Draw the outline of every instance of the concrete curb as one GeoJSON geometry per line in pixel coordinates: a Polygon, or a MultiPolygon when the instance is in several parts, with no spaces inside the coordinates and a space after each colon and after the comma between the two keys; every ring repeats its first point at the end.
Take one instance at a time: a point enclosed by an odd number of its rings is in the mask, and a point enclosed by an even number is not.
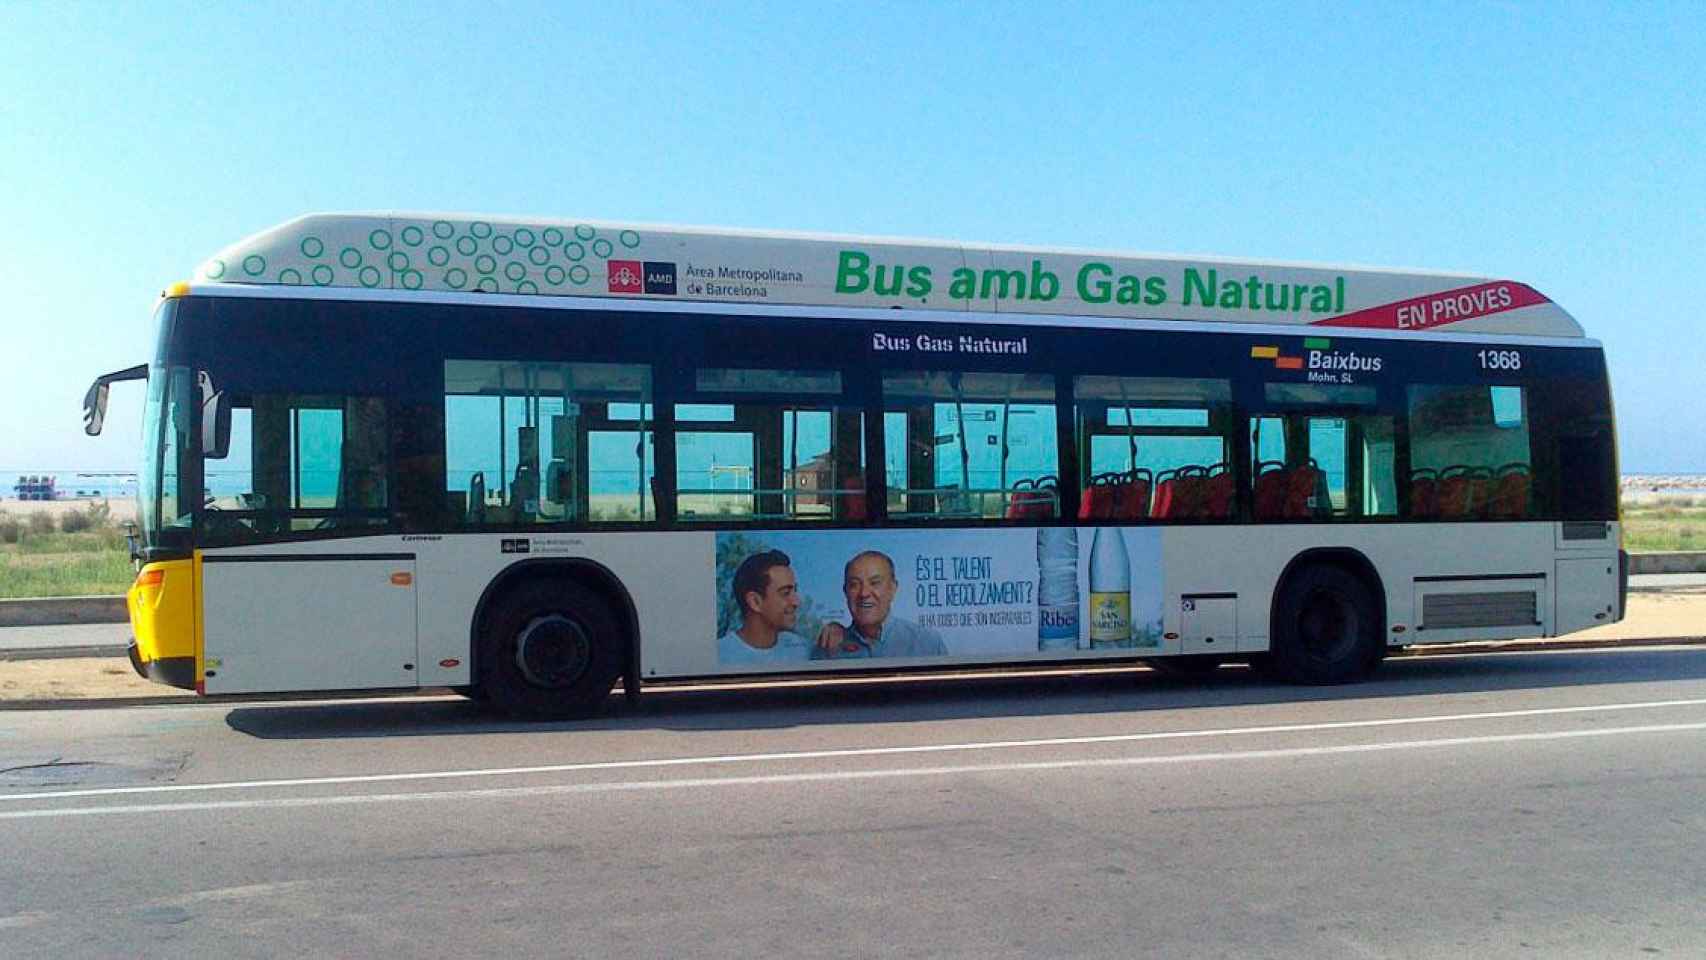
{"type": "Polygon", "coordinates": [[[128,620],[127,602],[124,596],[77,596],[69,597],[15,599],[0,599],[0,627],[25,626],[42,626],[93,623],[122,623],[128,620]]]}
{"type": "Polygon", "coordinates": [[[0,650],[0,662],[80,658],[128,658],[128,649],[126,645],[105,644],[73,646],[43,647],[0,650]]]}
{"type": "Polygon", "coordinates": [[[1673,551],[1673,552],[1630,553],[1630,571],[1631,575],[1706,573],[1706,552],[1673,551]]]}

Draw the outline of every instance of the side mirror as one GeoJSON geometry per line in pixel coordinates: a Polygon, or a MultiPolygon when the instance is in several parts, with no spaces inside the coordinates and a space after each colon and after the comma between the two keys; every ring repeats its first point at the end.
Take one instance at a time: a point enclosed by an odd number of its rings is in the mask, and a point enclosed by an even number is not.
{"type": "Polygon", "coordinates": [[[109,383],[103,379],[94,382],[86,393],[83,403],[83,417],[86,435],[99,436],[102,430],[109,397],[109,383]]]}
{"type": "Polygon", "coordinates": [[[132,380],[147,380],[149,367],[145,364],[97,377],[87,392],[83,402],[83,415],[86,435],[97,436],[101,434],[108,402],[110,383],[132,380]]]}

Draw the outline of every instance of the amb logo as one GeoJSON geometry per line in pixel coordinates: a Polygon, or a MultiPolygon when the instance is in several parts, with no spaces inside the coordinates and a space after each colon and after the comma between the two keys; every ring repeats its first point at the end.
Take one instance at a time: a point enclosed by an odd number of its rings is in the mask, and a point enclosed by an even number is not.
{"type": "Polygon", "coordinates": [[[608,292],[615,294],[628,294],[677,295],[676,264],[672,262],[647,262],[628,260],[610,260],[608,264],[608,292]]]}
{"type": "Polygon", "coordinates": [[[1383,366],[1383,358],[1360,354],[1353,350],[1347,351],[1334,350],[1330,338],[1305,338],[1303,342],[1305,356],[1289,356],[1283,353],[1278,345],[1256,345],[1251,348],[1251,359],[1264,359],[1272,361],[1277,370],[1306,370],[1308,382],[1347,384],[1356,382],[1356,376],[1361,373],[1379,373],[1383,366]]]}

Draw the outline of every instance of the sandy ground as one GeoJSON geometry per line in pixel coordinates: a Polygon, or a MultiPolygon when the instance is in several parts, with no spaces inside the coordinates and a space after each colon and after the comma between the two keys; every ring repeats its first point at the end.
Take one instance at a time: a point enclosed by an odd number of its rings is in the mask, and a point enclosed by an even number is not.
{"type": "Polygon", "coordinates": [[[0,501],[0,512],[16,516],[28,516],[35,513],[44,513],[57,518],[65,514],[85,510],[90,503],[106,503],[116,524],[133,520],[137,514],[135,500],[129,498],[100,500],[81,499],[48,501],[22,501],[8,497],[0,501]]]}
{"type": "MultiPolygon", "coordinates": [[[[40,660],[0,661],[0,704],[14,705],[37,701],[62,701],[146,698],[193,698],[193,693],[139,679],[124,658],[68,658],[40,660]]],[[[1706,591],[1631,595],[1629,614],[1623,622],[1572,635],[1560,642],[1600,641],[1609,643],[1637,640],[1706,637],[1706,591]]]]}

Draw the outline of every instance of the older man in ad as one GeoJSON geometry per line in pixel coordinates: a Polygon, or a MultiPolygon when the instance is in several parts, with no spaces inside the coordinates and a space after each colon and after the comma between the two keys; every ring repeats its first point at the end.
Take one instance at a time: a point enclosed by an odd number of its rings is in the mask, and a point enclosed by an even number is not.
{"type": "Polygon", "coordinates": [[[811,657],[818,659],[942,656],[947,652],[942,637],[934,630],[891,615],[891,608],[899,587],[894,564],[889,555],[868,549],[854,556],[844,567],[843,589],[851,619],[850,626],[828,621],[820,631],[811,657]]]}

